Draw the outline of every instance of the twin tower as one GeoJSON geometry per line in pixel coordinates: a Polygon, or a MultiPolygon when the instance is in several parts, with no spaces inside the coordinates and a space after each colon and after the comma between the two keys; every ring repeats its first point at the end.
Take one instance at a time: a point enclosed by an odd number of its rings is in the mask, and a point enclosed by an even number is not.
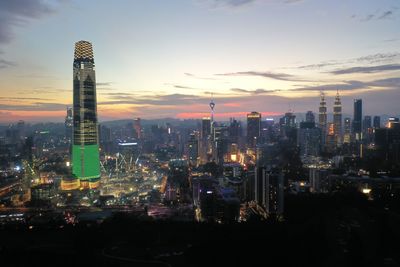
{"type": "Polygon", "coordinates": [[[64,189],[68,190],[79,189],[93,189],[99,187],[100,177],[100,168],[97,112],[96,85],[95,68],[92,44],[86,41],[77,41],[75,45],[73,68],[73,120],[72,155],[72,179],[64,182],[64,189]]]}

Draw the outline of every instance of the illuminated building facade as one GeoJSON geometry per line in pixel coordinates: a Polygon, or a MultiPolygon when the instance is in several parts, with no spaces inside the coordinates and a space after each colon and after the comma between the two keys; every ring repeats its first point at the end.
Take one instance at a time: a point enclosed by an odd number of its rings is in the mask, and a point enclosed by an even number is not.
{"type": "Polygon", "coordinates": [[[322,144],[324,145],[326,141],[327,121],[327,110],[325,98],[325,95],[322,91],[321,94],[320,99],[319,114],[319,118],[318,125],[321,130],[322,134],[322,144]]]}
{"type": "Polygon", "coordinates": [[[333,109],[333,113],[334,131],[336,145],[340,145],[342,142],[342,108],[340,96],[338,91],[335,98],[335,100],[333,109]]]}
{"type": "Polygon", "coordinates": [[[95,69],[92,44],[86,41],[80,41],[75,44],[75,48],[73,68],[73,131],[72,154],[72,172],[74,177],[79,179],[85,185],[91,188],[98,183],[100,176],[99,146],[98,137],[97,105],[96,96],[96,88],[95,69]]]}
{"type": "Polygon", "coordinates": [[[261,118],[261,113],[255,112],[254,111],[248,114],[247,115],[247,144],[251,147],[255,147],[260,138],[261,118]]]}
{"type": "Polygon", "coordinates": [[[199,145],[198,144],[198,139],[199,134],[198,131],[195,131],[190,134],[190,135],[187,146],[187,151],[189,162],[191,166],[197,166],[199,153],[198,152],[199,145]]]}
{"type": "Polygon", "coordinates": [[[343,143],[347,143],[347,144],[351,142],[351,119],[349,118],[345,118],[344,121],[344,128],[343,143]]]}

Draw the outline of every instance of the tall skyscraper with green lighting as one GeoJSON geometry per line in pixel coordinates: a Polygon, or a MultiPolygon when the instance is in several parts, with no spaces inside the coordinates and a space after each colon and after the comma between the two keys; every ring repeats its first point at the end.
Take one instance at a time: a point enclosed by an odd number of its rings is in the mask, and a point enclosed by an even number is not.
{"type": "Polygon", "coordinates": [[[77,41],[75,45],[73,68],[73,132],[72,155],[72,174],[81,181],[96,182],[100,179],[100,170],[99,151],[98,132],[97,109],[96,90],[95,67],[94,61],[92,43],[85,41],[77,41]]]}

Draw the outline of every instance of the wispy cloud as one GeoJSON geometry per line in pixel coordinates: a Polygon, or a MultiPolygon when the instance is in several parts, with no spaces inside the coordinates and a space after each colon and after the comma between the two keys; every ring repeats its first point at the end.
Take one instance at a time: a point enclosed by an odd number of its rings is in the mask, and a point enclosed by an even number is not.
{"type": "Polygon", "coordinates": [[[98,82],[97,81],[96,86],[110,86],[114,83],[110,82],[98,82]]]}
{"type": "Polygon", "coordinates": [[[393,17],[398,8],[397,7],[393,7],[390,9],[388,9],[384,11],[378,10],[372,13],[362,16],[361,16],[354,14],[350,17],[353,19],[357,19],[358,18],[363,22],[367,22],[373,20],[378,20],[389,19],[393,17]]]}
{"type": "Polygon", "coordinates": [[[327,91],[334,91],[338,90],[343,91],[351,91],[373,89],[373,87],[379,87],[374,91],[378,91],[381,89],[398,90],[400,87],[400,78],[388,78],[384,79],[381,79],[368,82],[364,82],[355,80],[343,81],[342,83],[328,84],[323,85],[313,86],[300,87],[295,89],[291,89],[290,91],[318,91],[322,90],[327,91]]]}
{"type": "Polygon", "coordinates": [[[232,88],[230,90],[236,93],[243,93],[253,95],[258,95],[269,94],[280,91],[279,89],[275,90],[271,90],[261,89],[250,90],[239,88],[232,88]]]}
{"type": "Polygon", "coordinates": [[[198,79],[207,80],[217,80],[217,79],[209,77],[201,77],[191,73],[185,73],[183,74],[189,77],[198,79]]]}
{"type": "Polygon", "coordinates": [[[400,53],[396,52],[392,52],[388,53],[378,53],[360,57],[347,59],[341,61],[335,60],[331,60],[323,61],[319,63],[303,65],[301,65],[294,68],[308,70],[322,69],[329,68],[335,66],[341,66],[355,64],[363,64],[370,65],[368,64],[387,63],[394,63],[400,61],[400,53]]]}
{"type": "Polygon", "coordinates": [[[228,73],[216,74],[214,75],[221,76],[256,76],[286,81],[305,81],[293,75],[284,73],[278,73],[266,71],[267,72],[251,71],[245,71],[243,72],[238,72],[228,73]]]}
{"type": "Polygon", "coordinates": [[[16,63],[11,61],[3,60],[5,59],[0,59],[0,69],[5,68],[16,66],[16,63]]]}
{"type": "Polygon", "coordinates": [[[349,68],[339,69],[329,72],[330,73],[336,75],[346,74],[363,73],[373,73],[389,71],[400,70],[400,64],[388,64],[386,65],[371,66],[363,67],[353,67],[349,68]]]}
{"type": "Polygon", "coordinates": [[[389,18],[393,15],[393,11],[391,10],[387,10],[389,11],[386,11],[377,18],[378,19],[385,19],[389,18]]]}
{"type": "Polygon", "coordinates": [[[254,0],[197,0],[197,2],[205,4],[214,8],[219,7],[228,7],[237,8],[241,7],[248,6],[257,2],[263,3],[266,2],[274,2],[286,4],[292,4],[302,2],[305,0],[254,0]]]}
{"type": "Polygon", "coordinates": [[[30,105],[16,105],[4,104],[0,104],[0,110],[8,110],[27,111],[54,111],[65,110],[66,105],[65,104],[55,103],[49,103],[37,102],[30,105]]]}
{"type": "Polygon", "coordinates": [[[198,1],[198,2],[207,4],[208,5],[215,8],[216,7],[239,7],[248,5],[253,3],[257,1],[255,0],[200,0],[202,1],[198,1]]]}
{"type": "Polygon", "coordinates": [[[0,100],[16,101],[31,100],[37,100],[41,101],[52,100],[54,99],[43,98],[35,97],[0,97],[0,100]]]}
{"type": "Polygon", "coordinates": [[[54,8],[45,1],[39,0],[14,0],[12,1],[0,1],[0,43],[6,43],[10,42],[13,36],[13,28],[16,26],[24,26],[28,25],[28,21],[32,19],[37,19],[54,12],[54,8]]]}

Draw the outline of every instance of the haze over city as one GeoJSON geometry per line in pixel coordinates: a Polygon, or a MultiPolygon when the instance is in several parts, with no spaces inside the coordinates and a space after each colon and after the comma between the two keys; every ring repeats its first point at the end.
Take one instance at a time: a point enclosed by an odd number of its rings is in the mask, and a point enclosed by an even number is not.
{"type": "Polygon", "coordinates": [[[17,0],[19,1],[0,1],[0,122],[6,123],[21,120],[29,122],[50,121],[63,122],[67,106],[72,106],[72,44],[78,40],[88,40],[93,43],[96,63],[98,113],[100,121],[138,117],[146,119],[159,118],[199,118],[209,114],[208,104],[212,98],[216,104],[215,115],[218,120],[233,117],[243,119],[249,111],[256,110],[267,116],[281,115],[290,110],[303,113],[308,110],[317,111],[321,89],[327,96],[327,104],[330,111],[337,89],[342,97],[343,113],[352,114],[352,99],[363,98],[365,114],[379,114],[398,115],[400,60],[399,1],[377,1],[239,0],[140,1],[72,1],[17,0]]]}

